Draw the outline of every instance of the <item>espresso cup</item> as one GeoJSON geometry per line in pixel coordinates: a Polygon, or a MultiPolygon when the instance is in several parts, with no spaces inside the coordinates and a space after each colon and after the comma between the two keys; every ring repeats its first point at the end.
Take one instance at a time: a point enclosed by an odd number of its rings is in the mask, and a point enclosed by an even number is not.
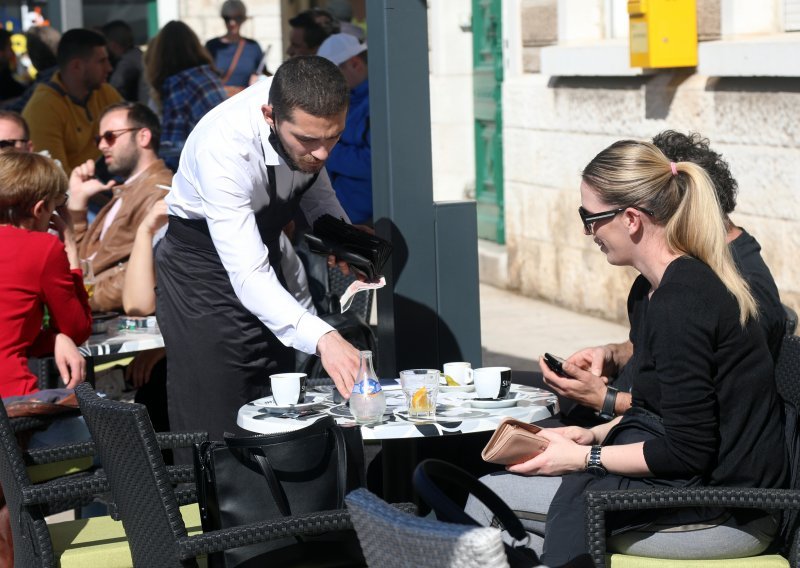
{"type": "Polygon", "coordinates": [[[306,392],[306,383],[307,375],[304,373],[279,373],[270,375],[272,394],[273,400],[277,406],[285,406],[298,404],[304,401],[306,392]]]}
{"type": "Polygon", "coordinates": [[[449,363],[445,363],[443,367],[444,375],[450,377],[460,385],[462,386],[472,384],[473,380],[473,371],[469,362],[451,362],[449,363]]]}
{"type": "Polygon", "coordinates": [[[508,367],[485,367],[473,370],[473,378],[475,386],[477,398],[496,399],[506,398],[509,392],[511,384],[511,369],[508,367]]]}

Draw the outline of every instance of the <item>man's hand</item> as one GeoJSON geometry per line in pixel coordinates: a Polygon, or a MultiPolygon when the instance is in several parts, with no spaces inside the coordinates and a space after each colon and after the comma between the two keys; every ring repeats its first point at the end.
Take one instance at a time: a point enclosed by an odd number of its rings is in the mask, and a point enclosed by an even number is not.
{"type": "Polygon", "coordinates": [[[105,184],[95,178],[95,162],[90,159],[72,170],[69,181],[69,189],[70,195],[66,206],[71,210],[80,211],[86,210],[90,199],[95,195],[109,189],[117,183],[113,179],[105,184]]]}
{"type": "Polygon", "coordinates": [[[554,373],[545,363],[544,359],[540,357],[539,364],[542,371],[545,384],[557,394],[575,401],[585,406],[598,410],[602,408],[607,388],[608,378],[597,376],[573,363],[566,361],[563,366],[563,371],[571,377],[562,377],[554,373]]]}
{"type": "Polygon", "coordinates": [[[597,346],[583,349],[573,354],[567,358],[567,361],[596,376],[609,376],[615,374],[618,369],[611,350],[606,346],[597,346]]]}
{"type": "Polygon", "coordinates": [[[157,348],[143,351],[137,354],[132,361],[127,367],[125,373],[126,380],[132,384],[135,388],[140,388],[150,381],[152,370],[157,363],[166,357],[166,352],[164,348],[157,348]]]}
{"type": "Polygon", "coordinates": [[[86,374],[86,360],[80,353],[71,338],[63,333],[59,333],[55,338],[54,355],[55,361],[60,374],[67,388],[74,388],[85,380],[86,374]]]}
{"type": "Polygon", "coordinates": [[[317,350],[324,368],[333,380],[339,392],[345,399],[349,398],[359,369],[360,359],[360,353],[336,331],[331,331],[321,337],[317,346],[317,350]]]}

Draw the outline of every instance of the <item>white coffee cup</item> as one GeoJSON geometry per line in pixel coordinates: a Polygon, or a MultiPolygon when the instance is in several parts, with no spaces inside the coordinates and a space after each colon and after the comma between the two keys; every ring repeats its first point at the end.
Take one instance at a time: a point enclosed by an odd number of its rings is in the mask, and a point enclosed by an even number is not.
{"type": "Polygon", "coordinates": [[[496,399],[506,397],[510,389],[511,381],[511,369],[508,367],[485,367],[473,370],[473,376],[477,398],[496,399]]]}
{"type": "Polygon", "coordinates": [[[306,392],[306,381],[307,375],[304,373],[279,373],[270,375],[272,394],[274,402],[278,406],[285,406],[298,404],[304,401],[306,392]]]}
{"type": "Polygon", "coordinates": [[[469,362],[451,362],[443,364],[444,375],[450,377],[460,385],[465,385],[472,384],[473,380],[473,371],[469,362]]]}

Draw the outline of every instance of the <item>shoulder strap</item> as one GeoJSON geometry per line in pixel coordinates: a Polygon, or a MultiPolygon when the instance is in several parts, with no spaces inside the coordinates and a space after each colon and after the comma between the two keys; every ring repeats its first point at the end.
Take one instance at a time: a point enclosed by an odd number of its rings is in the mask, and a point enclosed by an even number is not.
{"type": "Polygon", "coordinates": [[[229,66],[225,74],[221,80],[223,84],[227,84],[236,68],[241,55],[243,51],[245,44],[245,39],[240,39],[238,44],[237,49],[229,66]]]}

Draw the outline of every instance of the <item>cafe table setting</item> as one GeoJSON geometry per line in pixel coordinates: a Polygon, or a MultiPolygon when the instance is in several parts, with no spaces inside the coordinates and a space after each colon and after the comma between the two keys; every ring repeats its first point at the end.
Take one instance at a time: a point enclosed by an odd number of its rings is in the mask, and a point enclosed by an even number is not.
{"type": "MultiPolygon", "coordinates": [[[[332,416],[340,426],[360,426],[363,440],[384,440],[433,437],[491,431],[507,416],[526,422],[533,422],[547,418],[558,412],[557,399],[552,393],[537,388],[511,383],[511,369],[498,367],[486,368],[489,375],[504,375],[504,392],[489,393],[496,395],[487,397],[469,384],[447,384],[443,374],[436,370],[410,370],[401,372],[435,375],[436,385],[427,389],[435,392],[435,401],[422,416],[415,412],[415,402],[410,395],[404,394],[400,378],[379,379],[379,390],[385,400],[385,407],[379,419],[360,424],[353,415],[350,404],[339,397],[332,384],[308,389],[298,385],[306,382],[303,373],[285,373],[272,376],[273,393],[284,376],[291,376],[290,381],[297,382],[296,392],[304,391],[294,404],[279,404],[272,395],[246,403],[239,409],[236,423],[245,430],[265,434],[271,434],[297,430],[325,416],[332,416]]],[[[425,391],[415,390],[418,399],[425,391]]],[[[481,373],[484,369],[476,369],[475,373],[481,373]]]]}

